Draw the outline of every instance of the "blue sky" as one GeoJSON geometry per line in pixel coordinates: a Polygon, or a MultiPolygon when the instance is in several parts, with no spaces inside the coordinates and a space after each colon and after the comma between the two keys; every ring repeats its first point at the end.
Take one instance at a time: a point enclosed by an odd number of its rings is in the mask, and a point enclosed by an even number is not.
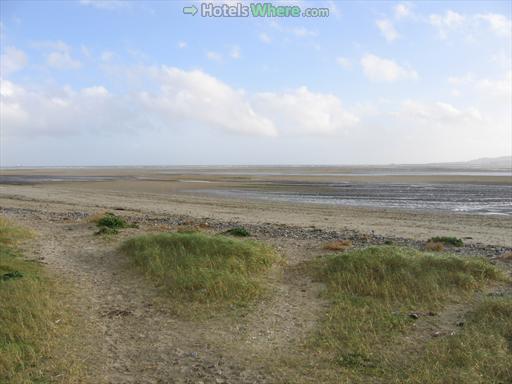
{"type": "MultiPolygon", "coordinates": [[[[276,1],[272,4],[330,8],[328,18],[210,18],[182,14],[183,6],[201,2],[159,1],[2,1],[1,6],[1,52],[0,80],[1,165],[244,164],[316,164],[405,163],[467,160],[474,158],[512,154],[511,1],[393,2],[276,1]]],[[[215,2],[235,5],[236,1],[215,2]]]]}

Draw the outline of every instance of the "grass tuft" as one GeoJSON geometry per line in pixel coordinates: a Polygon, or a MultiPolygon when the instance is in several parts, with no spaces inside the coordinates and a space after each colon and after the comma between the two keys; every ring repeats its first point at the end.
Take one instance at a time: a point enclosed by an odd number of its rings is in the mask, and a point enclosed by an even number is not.
{"type": "Polygon", "coordinates": [[[97,221],[97,226],[101,228],[102,227],[104,227],[112,229],[120,229],[128,227],[128,225],[126,221],[121,217],[115,215],[115,214],[111,213],[107,213],[97,221]]]}
{"type": "Polygon", "coordinates": [[[131,228],[136,227],[136,225],[130,224],[125,221],[125,219],[110,212],[107,212],[101,216],[95,218],[96,225],[99,229],[94,233],[97,235],[114,235],[118,233],[120,229],[127,228],[131,228]]]}
{"type": "Polygon", "coordinates": [[[141,236],[125,241],[120,250],[132,259],[133,263],[149,277],[160,285],[177,300],[186,303],[191,302],[210,304],[226,304],[243,305],[259,296],[263,293],[265,286],[262,280],[262,276],[277,259],[276,253],[269,247],[257,242],[236,240],[221,236],[212,236],[200,233],[167,233],[141,236]]]}
{"type": "Polygon", "coordinates": [[[344,251],[352,247],[352,242],[349,240],[337,240],[339,241],[335,241],[327,243],[323,246],[323,249],[333,251],[344,251]]]}
{"type": "Polygon", "coordinates": [[[251,234],[246,228],[239,226],[240,227],[235,227],[228,230],[224,232],[224,234],[239,237],[247,237],[251,236],[251,234]]]}
{"type": "Polygon", "coordinates": [[[442,242],[428,241],[425,245],[425,250],[427,251],[440,252],[444,251],[445,248],[443,243],[442,242]]]}
{"type": "Polygon", "coordinates": [[[457,247],[462,247],[464,244],[462,240],[458,238],[454,237],[440,236],[442,237],[433,237],[428,241],[431,242],[436,243],[440,243],[457,247]]]}

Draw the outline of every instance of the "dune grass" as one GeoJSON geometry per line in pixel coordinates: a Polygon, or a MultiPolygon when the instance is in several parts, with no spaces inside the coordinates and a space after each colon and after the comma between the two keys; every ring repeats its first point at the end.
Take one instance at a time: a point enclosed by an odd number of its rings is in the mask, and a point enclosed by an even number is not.
{"type": "Polygon", "coordinates": [[[503,282],[507,277],[485,260],[477,258],[466,258],[436,253],[426,253],[411,249],[388,246],[382,246],[350,251],[345,253],[327,256],[312,262],[312,268],[315,278],[325,283],[325,298],[332,304],[309,345],[337,368],[341,376],[350,378],[351,382],[383,382],[440,383],[479,382],[507,382],[499,380],[510,374],[510,342],[512,322],[510,301],[483,303],[468,321],[468,326],[455,336],[435,338],[426,344],[418,341],[413,350],[406,350],[407,343],[402,339],[415,330],[410,313],[426,313],[440,310],[449,303],[462,302],[491,282],[503,282]],[[475,380],[465,381],[465,375],[475,380]],[[491,361],[494,354],[496,359],[491,361]]]}
{"type": "Polygon", "coordinates": [[[0,277],[0,314],[0,383],[24,383],[77,382],[79,375],[79,367],[69,360],[55,358],[59,354],[56,349],[65,350],[56,340],[65,340],[68,330],[62,308],[55,297],[57,288],[36,263],[23,260],[17,245],[20,241],[31,236],[29,232],[11,224],[0,216],[0,277]]]}
{"type": "Polygon", "coordinates": [[[145,235],[127,240],[121,247],[122,252],[131,258],[134,264],[168,293],[173,298],[184,303],[192,302],[196,303],[218,305],[228,304],[242,306],[261,295],[265,290],[263,275],[278,258],[277,254],[269,247],[254,241],[245,241],[219,236],[214,236],[201,233],[163,233],[165,234],[145,235]]]}

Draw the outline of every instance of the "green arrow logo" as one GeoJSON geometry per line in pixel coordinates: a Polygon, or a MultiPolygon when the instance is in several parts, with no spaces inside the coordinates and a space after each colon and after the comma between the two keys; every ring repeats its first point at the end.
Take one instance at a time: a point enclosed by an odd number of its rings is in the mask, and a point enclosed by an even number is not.
{"type": "Polygon", "coordinates": [[[194,16],[198,11],[197,7],[194,5],[192,6],[184,7],[183,9],[183,13],[186,14],[190,14],[194,16]]]}

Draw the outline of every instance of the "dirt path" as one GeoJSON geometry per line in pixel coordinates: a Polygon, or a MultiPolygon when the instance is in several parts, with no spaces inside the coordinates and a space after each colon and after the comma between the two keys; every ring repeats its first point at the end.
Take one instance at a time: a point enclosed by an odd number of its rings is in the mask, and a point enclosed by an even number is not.
{"type": "Polygon", "coordinates": [[[11,214],[10,218],[38,233],[37,238],[26,251],[28,257],[41,260],[54,275],[71,282],[76,289],[73,306],[77,315],[87,323],[89,338],[85,342],[91,349],[86,357],[90,370],[89,383],[259,383],[274,382],[278,380],[268,367],[277,356],[297,353],[297,347],[315,324],[323,304],[318,298],[318,287],[307,278],[293,273],[293,267],[307,256],[307,250],[296,243],[281,244],[281,252],[288,264],[275,270],[272,275],[273,294],[245,317],[224,316],[202,321],[185,321],[172,316],[172,309],[160,304],[158,292],[144,279],[127,268],[127,261],[115,250],[122,238],[145,230],[127,230],[115,241],[107,241],[93,235],[94,228],[83,222],[59,222],[49,214],[51,206],[37,211],[20,215],[11,214]]]}

